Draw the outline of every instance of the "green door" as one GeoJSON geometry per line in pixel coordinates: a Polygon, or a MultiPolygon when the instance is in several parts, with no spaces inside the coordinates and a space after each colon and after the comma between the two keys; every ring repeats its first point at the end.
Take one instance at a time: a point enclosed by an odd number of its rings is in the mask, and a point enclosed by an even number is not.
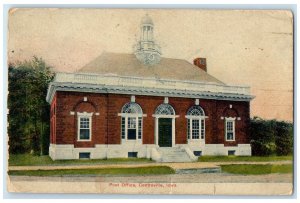
{"type": "Polygon", "coordinates": [[[160,147],[172,147],[172,119],[170,118],[159,118],[159,137],[158,142],[160,147]]]}

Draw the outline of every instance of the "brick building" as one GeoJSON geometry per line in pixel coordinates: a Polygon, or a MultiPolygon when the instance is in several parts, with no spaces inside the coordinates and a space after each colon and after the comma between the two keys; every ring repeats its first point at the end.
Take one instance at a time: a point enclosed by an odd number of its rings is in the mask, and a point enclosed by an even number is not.
{"type": "Polygon", "coordinates": [[[51,126],[49,154],[52,159],[68,159],[89,158],[94,159],[124,157],[146,157],[158,161],[194,161],[201,155],[251,155],[251,148],[249,141],[250,102],[252,98],[249,87],[227,85],[207,73],[206,58],[196,58],[192,63],[179,59],[163,58],[159,47],[156,43],[153,36],[153,23],[150,17],[144,16],[141,25],[141,38],[136,44],[134,54],[104,53],[75,73],[57,73],[54,80],[49,86],[47,100],[51,105],[51,126]]]}

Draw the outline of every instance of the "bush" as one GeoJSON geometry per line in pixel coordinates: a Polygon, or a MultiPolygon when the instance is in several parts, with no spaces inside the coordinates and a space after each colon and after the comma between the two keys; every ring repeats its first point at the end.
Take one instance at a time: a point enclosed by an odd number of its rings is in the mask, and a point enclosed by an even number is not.
{"type": "Polygon", "coordinates": [[[250,125],[250,132],[252,150],[252,154],[255,155],[263,156],[270,155],[274,152],[275,148],[274,126],[274,121],[269,121],[263,120],[259,118],[255,118],[251,120],[250,125]]]}
{"type": "Polygon", "coordinates": [[[250,126],[250,135],[252,150],[252,154],[258,156],[266,156],[274,154],[279,155],[287,155],[293,152],[293,127],[292,123],[282,121],[272,120],[264,120],[255,116],[254,119],[251,119],[250,126]]]}
{"type": "Polygon", "coordinates": [[[275,150],[277,155],[287,155],[291,153],[293,148],[293,135],[292,124],[284,122],[278,122],[276,123],[275,140],[276,148],[275,150]]]}

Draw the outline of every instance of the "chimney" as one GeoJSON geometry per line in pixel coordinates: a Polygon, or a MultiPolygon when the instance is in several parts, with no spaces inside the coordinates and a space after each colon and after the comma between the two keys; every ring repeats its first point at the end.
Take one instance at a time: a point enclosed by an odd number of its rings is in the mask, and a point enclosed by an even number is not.
{"type": "Polygon", "coordinates": [[[194,64],[194,65],[198,66],[198,67],[206,72],[207,72],[206,58],[197,58],[193,60],[194,64]]]}

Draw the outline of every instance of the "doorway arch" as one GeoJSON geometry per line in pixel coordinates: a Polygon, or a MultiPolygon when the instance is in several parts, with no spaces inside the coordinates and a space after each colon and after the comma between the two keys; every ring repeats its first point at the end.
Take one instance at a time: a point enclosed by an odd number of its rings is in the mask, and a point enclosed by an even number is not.
{"type": "Polygon", "coordinates": [[[169,104],[167,103],[162,103],[164,104],[160,104],[157,108],[156,107],[155,114],[152,116],[155,117],[155,144],[159,146],[160,147],[174,147],[175,145],[175,119],[176,117],[174,108],[169,104]]]}

